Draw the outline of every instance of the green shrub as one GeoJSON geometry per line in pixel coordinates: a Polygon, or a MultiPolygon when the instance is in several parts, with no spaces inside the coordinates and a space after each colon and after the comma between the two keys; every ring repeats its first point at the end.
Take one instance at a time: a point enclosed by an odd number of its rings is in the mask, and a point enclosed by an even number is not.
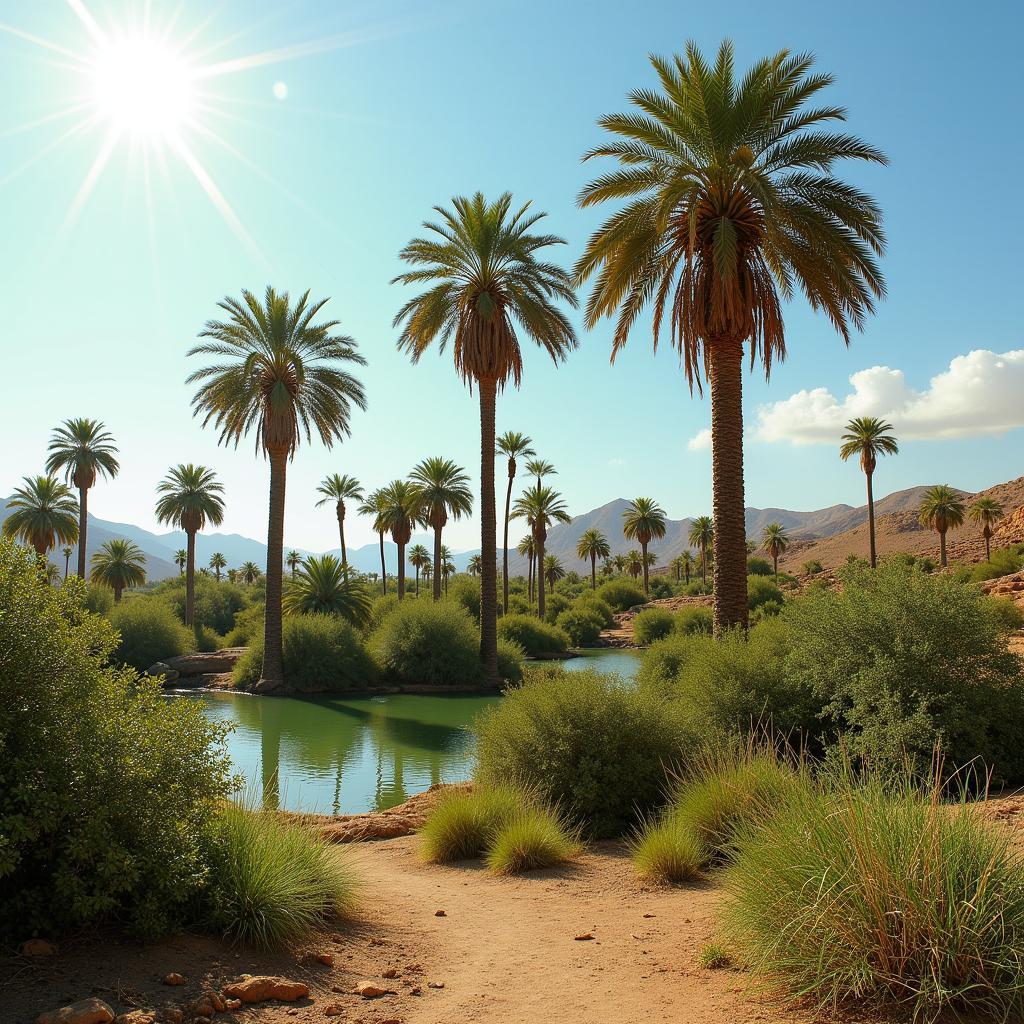
{"type": "Polygon", "coordinates": [[[525,657],[525,653],[522,648],[512,641],[499,637],[497,642],[498,672],[500,679],[508,683],[520,683],[523,678],[523,661],[525,657]]]}
{"type": "Polygon", "coordinates": [[[1006,597],[989,597],[990,605],[997,618],[1005,629],[1010,632],[1016,632],[1024,628],[1024,609],[1010,598],[1006,597]]]}
{"type": "Polygon", "coordinates": [[[813,692],[822,706],[827,738],[881,769],[901,769],[907,756],[921,771],[928,767],[936,742],[941,744],[951,770],[979,758],[994,771],[996,783],[1024,781],[1024,751],[1018,739],[1024,732],[1024,685],[1020,660],[1007,649],[1009,631],[998,609],[972,585],[890,560],[873,571],[854,565],[841,570],[842,590],[809,592],[789,606],[784,616],[790,627],[791,651],[786,665],[796,684],[813,692]]]}
{"type": "Polygon", "coordinates": [[[637,605],[645,603],[644,593],[634,583],[621,579],[615,579],[602,584],[596,591],[597,596],[608,605],[615,612],[625,611],[637,605]]]}
{"type": "Polygon", "coordinates": [[[529,614],[531,611],[531,605],[527,598],[522,594],[518,594],[510,593],[508,608],[510,614],[529,614]]]}
{"type": "Polygon", "coordinates": [[[234,624],[232,628],[225,637],[224,645],[228,647],[241,647],[248,646],[263,636],[264,629],[265,607],[264,603],[253,603],[236,614],[234,624]]]}
{"type": "Polygon", "coordinates": [[[649,590],[651,599],[664,599],[674,596],[674,588],[671,582],[667,577],[661,576],[651,576],[649,579],[649,590]]]}
{"type": "Polygon", "coordinates": [[[383,621],[370,638],[370,648],[386,676],[398,684],[467,687],[478,686],[482,678],[479,656],[480,642],[478,630],[470,615],[458,603],[425,599],[418,601],[403,601],[383,621]]]}
{"type": "Polygon", "coordinates": [[[816,575],[823,572],[823,566],[820,560],[812,559],[804,562],[801,567],[801,571],[807,575],[816,575]]]}
{"type": "Polygon", "coordinates": [[[511,614],[499,618],[497,628],[499,637],[511,641],[523,649],[528,657],[535,657],[566,652],[569,645],[569,638],[561,629],[544,622],[535,616],[527,614],[511,614]]]}
{"type": "Polygon", "coordinates": [[[130,666],[143,672],[158,661],[188,653],[195,648],[195,639],[191,630],[185,627],[169,605],[162,599],[146,595],[138,595],[123,601],[111,610],[108,617],[119,635],[119,641],[113,655],[114,663],[130,666]]]}
{"type": "Polygon", "coordinates": [[[783,603],[784,599],[782,592],[772,580],[766,576],[748,575],[748,610],[753,611],[768,602],[776,602],[780,607],[783,603]]]}
{"type": "Polygon", "coordinates": [[[738,835],[735,860],[727,875],[727,934],[755,973],[830,1012],[837,1004],[867,1002],[885,1010],[899,1009],[916,1020],[933,1021],[946,1009],[970,1018],[1017,1019],[1024,1009],[1024,871],[1007,833],[987,821],[978,807],[948,808],[910,784],[895,791],[875,781],[837,793],[801,792],[769,817],[750,822],[738,835]]]}
{"type": "Polygon", "coordinates": [[[692,605],[683,608],[676,613],[674,628],[676,632],[686,635],[693,634],[709,634],[713,633],[714,619],[713,609],[706,605],[692,605]]]}
{"type": "Polygon", "coordinates": [[[192,629],[193,638],[192,649],[199,652],[213,652],[219,650],[224,644],[222,638],[210,628],[196,622],[192,629]]]}
{"type": "MultiPolygon", "coordinates": [[[[379,682],[379,673],[358,632],[340,616],[317,615],[287,615],[283,622],[282,653],[285,684],[300,693],[361,691],[379,682]]],[[[263,637],[259,636],[235,665],[233,679],[235,687],[250,689],[260,678],[263,660],[263,637]]]]}
{"type": "MultiPolygon", "coordinates": [[[[219,583],[214,579],[197,573],[195,580],[195,621],[221,635],[227,634],[234,627],[236,615],[250,604],[250,599],[245,587],[223,580],[219,583]]],[[[152,593],[169,603],[181,621],[185,620],[186,582],[183,575],[161,582],[152,593]]]]}
{"type": "Polygon", "coordinates": [[[377,596],[372,603],[368,623],[364,628],[368,636],[372,634],[383,622],[386,618],[400,606],[397,593],[377,596]]]}
{"type": "Polygon", "coordinates": [[[668,705],[655,695],[622,686],[620,679],[590,670],[567,673],[561,668],[549,668],[531,673],[522,687],[509,692],[497,706],[487,710],[476,722],[478,770],[482,782],[516,781],[553,805],[562,808],[594,836],[620,835],[663,800],[668,772],[686,748],[683,731],[668,705]]]}
{"type": "Polygon", "coordinates": [[[107,615],[113,608],[114,604],[113,591],[104,585],[90,583],[82,591],[82,604],[87,611],[97,614],[107,615]]]}
{"type": "Polygon", "coordinates": [[[341,850],[324,842],[309,827],[286,822],[275,814],[229,803],[219,814],[210,849],[211,879],[208,903],[212,908],[212,923],[223,931],[225,937],[268,949],[293,945],[328,918],[352,911],[358,884],[341,850]]]}
{"type": "Polygon", "coordinates": [[[486,863],[493,874],[502,875],[517,873],[554,866],[571,859],[579,853],[579,845],[575,835],[555,811],[543,806],[531,806],[516,814],[497,831],[487,852],[486,863]]]}
{"type": "Polygon", "coordinates": [[[635,644],[639,646],[646,646],[669,635],[672,631],[675,621],[672,612],[659,608],[645,610],[637,614],[633,619],[633,639],[635,644]]]}
{"type": "Polygon", "coordinates": [[[698,876],[705,862],[704,846],[693,830],[671,817],[646,823],[631,844],[633,861],[639,875],[647,880],[671,883],[688,881],[698,876]]]}
{"type": "Polygon", "coordinates": [[[681,594],[684,596],[707,596],[712,594],[713,590],[713,584],[710,576],[706,584],[698,578],[682,588],[681,594]]]}
{"type": "Polygon", "coordinates": [[[715,943],[709,943],[702,946],[698,953],[698,964],[702,969],[709,970],[723,969],[731,966],[732,961],[727,949],[722,945],[715,943]]]}
{"type": "Polygon", "coordinates": [[[554,625],[559,615],[563,612],[571,607],[573,603],[568,597],[558,593],[554,593],[546,596],[545,605],[545,621],[549,624],[554,625]]]}
{"type": "Polygon", "coordinates": [[[477,786],[472,791],[452,790],[444,794],[430,813],[419,831],[420,855],[430,863],[443,863],[482,856],[502,827],[524,811],[527,805],[526,797],[518,790],[507,785],[477,786]]]}
{"type": "Polygon", "coordinates": [[[221,744],[224,728],[208,723],[197,701],[165,699],[156,683],[108,666],[118,638],[109,621],[83,611],[84,586],[75,579],[56,589],[40,581],[34,556],[9,544],[0,544],[0,873],[0,943],[5,945],[36,933],[54,937],[112,917],[149,936],[183,924],[204,877],[204,846],[217,806],[230,792],[229,762],[221,744]]]}
{"type": "Polygon", "coordinates": [[[593,646],[597,641],[603,628],[603,621],[596,611],[586,607],[582,609],[574,605],[561,613],[558,617],[556,626],[567,635],[572,646],[577,647],[593,646]]]}
{"type": "Polygon", "coordinates": [[[748,576],[756,576],[765,577],[773,575],[773,564],[765,559],[754,557],[747,558],[747,570],[748,576]]]}
{"type": "Polygon", "coordinates": [[[982,582],[1019,572],[1024,565],[1020,552],[1013,548],[1004,548],[993,551],[989,560],[973,566],[969,577],[976,582],[982,582]]]}
{"type": "Polygon", "coordinates": [[[478,623],[480,618],[481,589],[479,580],[461,574],[450,581],[446,600],[451,601],[459,605],[478,623]]]}
{"type": "Polygon", "coordinates": [[[610,606],[594,593],[588,591],[580,596],[575,602],[573,607],[577,610],[595,613],[602,623],[602,627],[606,629],[610,628],[615,624],[614,614],[610,606]]]}

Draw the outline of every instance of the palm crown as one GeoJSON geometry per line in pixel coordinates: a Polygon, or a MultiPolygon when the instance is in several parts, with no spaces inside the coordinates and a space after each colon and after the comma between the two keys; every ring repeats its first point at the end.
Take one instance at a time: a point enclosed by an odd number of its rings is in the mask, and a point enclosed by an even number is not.
{"type": "Polygon", "coordinates": [[[49,445],[46,467],[48,473],[53,474],[63,469],[68,483],[80,488],[90,488],[101,474],[111,479],[118,473],[119,468],[113,436],[106,430],[102,422],[86,418],[67,419],[55,430],[49,445]]]}
{"type": "Polygon", "coordinates": [[[548,527],[554,523],[570,521],[566,506],[560,495],[550,487],[541,486],[529,487],[514,504],[512,514],[513,518],[525,518],[532,530],[536,540],[546,539],[548,527]]]}
{"type": "Polygon", "coordinates": [[[986,561],[991,559],[991,549],[990,542],[996,525],[1004,515],[1003,505],[997,500],[991,497],[985,496],[976,499],[971,505],[967,512],[971,520],[981,525],[986,548],[986,561]]]}
{"type": "Polygon", "coordinates": [[[23,477],[23,486],[16,489],[8,502],[9,513],[3,524],[3,533],[31,545],[42,558],[57,543],[74,544],[78,538],[79,528],[78,517],[79,505],[70,489],[54,476],[23,477]]]}
{"type": "Polygon", "coordinates": [[[532,440],[525,434],[513,431],[507,431],[495,440],[496,454],[505,456],[508,462],[508,476],[513,477],[516,471],[516,464],[518,459],[536,455],[532,445],[532,440]]]}
{"type": "Polygon", "coordinates": [[[858,417],[849,421],[841,438],[840,457],[844,461],[855,455],[859,455],[862,469],[867,473],[873,472],[879,455],[898,455],[898,442],[892,434],[893,425],[875,417],[858,417]]]}
{"type": "Polygon", "coordinates": [[[145,583],[146,577],[144,552],[134,543],[124,538],[115,538],[102,545],[101,549],[92,556],[90,576],[93,581],[110,587],[114,592],[115,602],[120,601],[122,591],[127,587],[140,586],[145,583]]]}
{"type": "Polygon", "coordinates": [[[595,528],[590,528],[581,535],[577,543],[577,555],[582,560],[588,559],[607,558],[611,552],[609,543],[603,533],[595,528]]]}
{"type": "Polygon", "coordinates": [[[340,560],[331,554],[312,556],[301,563],[295,576],[288,584],[283,601],[285,611],[291,614],[315,613],[339,615],[357,627],[363,626],[370,618],[371,598],[366,585],[362,580],[350,578],[340,560]]]}
{"type": "Polygon", "coordinates": [[[317,488],[317,492],[323,496],[316,504],[317,508],[333,501],[339,507],[339,511],[343,512],[345,501],[361,501],[363,497],[363,491],[362,487],[357,479],[346,474],[333,473],[327,476],[317,488]]]}
{"type": "Polygon", "coordinates": [[[963,524],[965,516],[965,505],[962,495],[950,486],[942,484],[931,487],[925,492],[919,510],[919,521],[939,533],[940,541],[940,562],[943,567],[947,564],[946,551],[946,532],[963,524]]]}
{"type": "Polygon", "coordinates": [[[551,475],[557,475],[557,471],[552,463],[538,458],[533,458],[525,463],[525,469],[531,475],[537,477],[538,484],[545,477],[551,475]]]}
{"type": "Polygon", "coordinates": [[[452,460],[439,457],[430,457],[420,462],[411,472],[410,481],[418,492],[422,518],[425,523],[432,526],[445,526],[449,516],[457,520],[472,513],[472,493],[468,486],[468,475],[452,460]]]}
{"type": "Polygon", "coordinates": [[[159,522],[180,528],[187,533],[196,532],[205,528],[206,524],[221,525],[224,513],[223,486],[217,479],[214,471],[206,467],[192,464],[181,464],[169,470],[157,488],[159,496],[156,507],[156,513],[159,522]]]}
{"type": "Polygon", "coordinates": [[[652,498],[640,497],[629,503],[623,514],[623,535],[628,539],[633,539],[645,546],[652,539],[659,539],[665,536],[666,515],[664,511],[652,498]]]}

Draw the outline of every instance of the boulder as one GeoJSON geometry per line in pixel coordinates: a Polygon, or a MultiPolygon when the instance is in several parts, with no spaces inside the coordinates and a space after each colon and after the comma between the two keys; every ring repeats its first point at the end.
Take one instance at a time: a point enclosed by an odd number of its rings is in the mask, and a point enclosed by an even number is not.
{"type": "Polygon", "coordinates": [[[181,986],[186,984],[187,982],[185,977],[179,973],[175,972],[171,972],[164,976],[163,981],[164,984],[170,986],[181,986]]]}
{"type": "Polygon", "coordinates": [[[114,1019],[114,1013],[110,1006],[101,1000],[94,998],[87,998],[74,1003],[68,1006],[41,1014],[37,1019],[37,1024],[110,1024],[114,1019]]]}
{"type": "Polygon", "coordinates": [[[161,661],[153,664],[146,670],[146,674],[152,677],[160,679],[165,686],[178,680],[180,673],[171,667],[165,662],[161,661]]]}
{"type": "Polygon", "coordinates": [[[223,993],[225,998],[238,999],[245,1003],[255,1003],[269,1000],[294,1001],[308,996],[309,990],[305,984],[274,976],[259,976],[243,975],[239,981],[225,986],[223,993]]]}
{"type": "Polygon", "coordinates": [[[197,652],[170,658],[157,664],[165,664],[168,668],[182,676],[196,676],[231,672],[237,662],[248,649],[242,647],[234,647],[212,652],[197,652]]]}

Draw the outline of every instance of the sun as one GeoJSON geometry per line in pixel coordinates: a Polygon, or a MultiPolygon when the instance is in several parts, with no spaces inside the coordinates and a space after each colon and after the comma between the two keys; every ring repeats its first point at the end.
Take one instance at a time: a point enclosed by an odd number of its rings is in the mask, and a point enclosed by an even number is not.
{"type": "Polygon", "coordinates": [[[162,40],[140,36],[111,40],[99,48],[92,62],[91,97],[97,114],[116,130],[147,139],[160,140],[179,135],[193,113],[195,72],[183,55],[162,40]]]}

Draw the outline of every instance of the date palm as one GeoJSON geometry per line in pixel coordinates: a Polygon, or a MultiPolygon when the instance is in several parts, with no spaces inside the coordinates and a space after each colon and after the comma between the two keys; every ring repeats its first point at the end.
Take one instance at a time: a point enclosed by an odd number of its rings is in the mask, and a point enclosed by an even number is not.
{"type": "Polygon", "coordinates": [[[341,557],[342,570],[348,571],[347,553],[344,526],[346,514],[346,501],[361,502],[364,498],[362,487],[355,478],[346,474],[333,474],[327,475],[316,490],[323,496],[316,504],[320,507],[329,502],[334,502],[339,529],[341,557]]]}
{"type": "Polygon", "coordinates": [[[982,534],[985,542],[986,554],[986,561],[991,561],[990,541],[997,523],[1004,515],[1003,505],[995,499],[990,497],[980,497],[973,502],[967,512],[969,518],[982,526],[982,534]]]}
{"type": "Polygon", "coordinates": [[[214,572],[217,582],[220,582],[222,573],[227,565],[226,557],[220,552],[214,552],[211,556],[209,563],[209,568],[214,572]]]}
{"type": "Polygon", "coordinates": [[[67,419],[54,431],[49,445],[46,466],[47,473],[51,475],[63,470],[68,484],[72,484],[79,492],[78,511],[79,516],[78,537],[78,576],[84,579],[86,575],[86,561],[88,501],[88,492],[100,475],[111,479],[117,475],[119,468],[114,440],[102,422],[86,418],[67,419]]]}
{"type": "Polygon", "coordinates": [[[415,571],[415,595],[418,596],[421,570],[430,560],[430,556],[426,547],[422,544],[417,543],[410,548],[408,554],[408,561],[413,567],[415,571]]]}
{"type": "Polygon", "coordinates": [[[481,575],[482,567],[482,561],[480,555],[474,555],[470,557],[467,566],[467,571],[470,575],[478,577],[481,575]]]}
{"type": "Polygon", "coordinates": [[[372,602],[367,586],[361,579],[349,577],[347,567],[334,555],[326,554],[321,556],[311,556],[301,563],[296,574],[287,584],[283,598],[283,607],[287,614],[326,614],[340,616],[356,627],[363,627],[369,620],[372,602]]]}
{"type": "Polygon", "coordinates": [[[444,583],[444,591],[447,596],[448,590],[448,582],[450,578],[456,571],[456,567],[450,549],[446,546],[442,546],[441,551],[441,573],[444,583]]]}
{"type": "Polygon", "coordinates": [[[80,523],[78,503],[69,487],[51,475],[23,478],[23,486],[16,489],[7,504],[9,513],[3,524],[4,535],[17,539],[33,547],[42,563],[46,560],[47,553],[56,543],[73,544],[78,540],[80,523]]]}
{"type": "Polygon", "coordinates": [[[379,553],[381,565],[382,594],[387,595],[387,579],[384,542],[386,530],[382,518],[382,512],[384,505],[384,488],[378,488],[368,494],[358,507],[359,514],[371,517],[373,521],[373,528],[378,535],[379,541],[379,553]]]}
{"type": "Polygon", "coordinates": [[[191,626],[194,622],[195,572],[195,548],[196,534],[208,525],[221,525],[224,513],[223,486],[216,478],[214,471],[204,466],[189,464],[181,464],[171,469],[157,487],[158,497],[156,511],[158,522],[179,528],[185,532],[187,542],[185,567],[186,583],[185,624],[191,626]]]}
{"type": "Polygon", "coordinates": [[[789,545],[789,538],[783,525],[777,522],[766,524],[762,532],[761,546],[772,558],[774,575],[777,581],[778,575],[778,560],[787,549],[789,545]]]}
{"type": "MultiPolygon", "coordinates": [[[[537,482],[537,486],[540,486],[544,478],[551,475],[557,475],[557,471],[552,463],[539,458],[534,458],[526,462],[525,467],[527,472],[531,475],[536,477],[537,482]]],[[[536,566],[531,564],[531,571],[535,578],[540,575],[539,562],[536,566]]],[[[533,558],[536,559],[536,553],[533,558]]]]}
{"type": "Polygon", "coordinates": [[[256,449],[268,458],[270,470],[264,659],[257,690],[263,692],[284,686],[281,645],[282,626],[283,544],[287,466],[304,437],[310,442],[314,431],[327,449],[350,434],[351,406],[366,408],[362,385],[346,368],[366,363],[350,337],[334,333],[339,321],[315,322],[327,300],[310,301],[308,290],[293,304],[289,295],[267,287],[263,300],[244,290],[241,301],[227,296],[219,304],[227,319],[208,321],[198,337],[205,339],[188,354],[214,357],[219,361],[194,372],[187,381],[200,385],[193,400],[194,412],[219,431],[219,443],[238,445],[242,438],[254,432],[256,449]]]}
{"type": "Polygon", "coordinates": [[[66,545],[62,549],[62,553],[65,558],[65,567],[63,577],[66,580],[69,574],[70,568],[70,558],[73,552],[73,547],[66,545]]]}
{"type": "Polygon", "coordinates": [[[405,580],[406,546],[410,540],[413,527],[421,523],[422,507],[418,488],[408,480],[397,479],[382,490],[381,521],[383,529],[391,533],[392,539],[397,547],[397,589],[399,601],[403,599],[405,594],[405,580]]]}
{"type": "Polygon", "coordinates": [[[187,563],[187,551],[184,549],[178,549],[175,554],[174,561],[179,569],[179,574],[183,574],[187,563]]]}
{"type": "Polygon", "coordinates": [[[619,553],[613,556],[612,561],[615,570],[620,574],[626,571],[627,561],[625,554],[619,553]]]}
{"type": "Polygon", "coordinates": [[[962,495],[950,486],[942,484],[931,487],[924,494],[919,510],[919,520],[921,524],[933,529],[940,535],[940,563],[944,568],[947,564],[946,535],[948,529],[962,526],[965,516],[965,505],[962,495]]]}
{"type": "Polygon", "coordinates": [[[289,551],[286,557],[286,563],[290,571],[292,577],[294,578],[298,566],[302,561],[302,555],[295,549],[289,551]]]}
{"type": "Polygon", "coordinates": [[[496,608],[496,521],[494,479],[496,394],[510,381],[518,388],[522,373],[519,330],[546,351],[557,365],[577,343],[573,326],[557,304],[560,300],[575,308],[576,300],[568,273],[543,259],[543,250],[565,241],[556,236],[532,231],[544,214],[531,212],[529,202],[516,209],[508,192],[491,203],[479,192],[472,197],[455,197],[451,209],[435,207],[441,222],[424,224],[429,237],[413,239],[399,255],[412,268],[394,279],[406,285],[425,285],[428,289],[404,304],[394,321],[403,328],[397,345],[417,361],[435,340],[442,349],[451,341],[456,371],[467,383],[478,388],[481,432],[481,659],[486,683],[498,684],[496,608]]]}
{"type": "Polygon", "coordinates": [[[639,577],[644,570],[644,560],[639,551],[631,550],[625,557],[624,561],[625,565],[625,569],[631,577],[635,580],[639,577]]]}
{"type": "Polygon", "coordinates": [[[566,571],[557,556],[551,555],[547,555],[544,560],[543,567],[543,574],[544,578],[547,582],[550,593],[554,593],[554,587],[557,582],[565,577],[566,571]]]}
{"type": "Polygon", "coordinates": [[[842,107],[810,104],[833,77],[812,72],[813,58],[782,51],[757,62],[737,81],[732,44],[723,42],[713,63],[692,43],[671,59],[651,57],[661,90],[636,90],[630,96],[635,111],[600,119],[613,138],[587,153],[584,159],[609,157],[619,166],[584,187],[577,202],[585,208],[613,200],[626,203],[594,232],[576,266],[577,285],[594,278],[584,323],[591,329],[604,317],[616,317],[612,358],[620,351],[645,307],[653,306],[653,345],[657,348],[666,320],[671,345],[678,351],[692,391],[706,377],[710,388],[714,519],[714,616],[716,633],[747,622],[743,457],[742,370],[745,344],[752,364],[760,360],[766,373],[786,354],[783,303],[801,291],[814,310],[823,310],[845,343],[863,325],[885,289],[876,258],[885,249],[881,212],[871,197],[833,174],[834,165],[845,159],[885,164],[885,157],[870,144],[829,126],[846,118],[842,107]]]}
{"type": "Polygon", "coordinates": [[[548,528],[555,523],[568,523],[570,519],[560,494],[549,487],[538,485],[528,489],[515,502],[512,513],[513,518],[522,518],[529,524],[535,547],[535,561],[538,568],[537,578],[538,614],[543,619],[545,612],[545,590],[541,573],[545,563],[545,546],[548,528]]]}
{"type": "Polygon", "coordinates": [[[598,558],[604,559],[609,557],[611,553],[610,545],[602,532],[595,528],[590,528],[583,533],[577,543],[577,555],[582,560],[590,559],[591,565],[592,590],[596,590],[596,564],[598,558]]]}
{"type": "Polygon", "coordinates": [[[854,455],[859,456],[861,468],[865,475],[867,484],[867,495],[870,564],[873,569],[877,564],[876,548],[875,517],[873,491],[873,476],[879,456],[898,454],[898,442],[892,434],[893,426],[876,417],[858,417],[848,421],[841,439],[840,456],[844,462],[854,455]]]}
{"type": "Polygon", "coordinates": [[[691,575],[695,569],[696,565],[696,560],[694,554],[690,549],[685,549],[679,557],[679,562],[683,572],[685,585],[689,586],[691,575]]]}
{"type": "Polygon", "coordinates": [[[92,581],[109,587],[113,590],[115,603],[120,603],[124,588],[144,585],[146,579],[145,556],[142,550],[134,543],[126,539],[116,538],[103,544],[98,552],[92,555],[90,577],[92,581]]]}
{"type": "Polygon", "coordinates": [[[504,456],[507,460],[507,484],[503,528],[503,590],[502,613],[507,615],[508,609],[509,586],[508,575],[508,540],[512,489],[517,470],[517,460],[535,455],[531,439],[523,433],[508,431],[496,438],[496,454],[504,456]]]}
{"type": "MultiPolygon", "coordinates": [[[[450,517],[457,520],[472,513],[472,494],[468,485],[469,479],[465,471],[452,460],[439,457],[430,457],[420,462],[411,472],[410,481],[418,491],[418,498],[421,508],[421,522],[434,530],[434,564],[443,567],[444,563],[442,552],[442,532],[450,517]]],[[[440,600],[442,573],[436,573],[433,582],[433,600],[440,600]]]]}
{"type": "MultiPolygon", "coordinates": [[[[715,533],[714,520],[709,516],[698,516],[692,521],[688,536],[688,544],[699,549],[701,554],[701,565],[702,583],[706,584],[708,552],[713,543],[715,533]]],[[[746,555],[746,547],[743,551],[746,555]]]]}
{"type": "Polygon", "coordinates": [[[243,582],[249,585],[255,584],[260,579],[261,571],[258,565],[252,561],[245,561],[239,569],[239,575],[243,582]]]}
{"type": "Polygon", "coordinates": [[[522,538],[517,546],[517,553],[528,560],[528,572],[527,576],[528,588],[528,597],[532,606],[534,591],[533,587],[534,581],[533,573],[536,553],[536,544],[532,532],[522,538]]]}
{"type": "Polygon", "coordinates": [[[666,513],[652,498],[640,497],[628,504],[623,513],[623,536],[629,540],[634,540],[640,544],[643,558],[643,582],[645,596],[649,596],[649,574],[647,558],[647,552],[649,541],[664,538],[666,530],[666,513]]]}

